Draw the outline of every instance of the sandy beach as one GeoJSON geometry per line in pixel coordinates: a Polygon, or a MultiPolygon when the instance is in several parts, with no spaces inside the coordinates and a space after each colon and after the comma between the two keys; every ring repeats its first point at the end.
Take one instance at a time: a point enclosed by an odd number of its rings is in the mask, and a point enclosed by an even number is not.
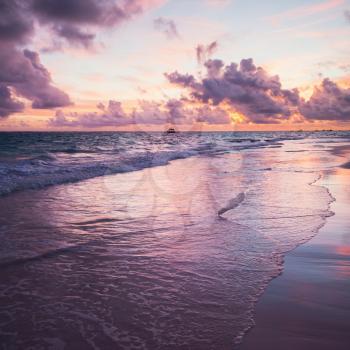
{"type": "Polygon", "coordinates": [[[345,164],[331,171],[324,171],[322,180],[317,184],[328,187],[335,200],[330,206],[335,215],[328,218],[326,224],[314,238],[286,255],[283,274],[271,282],[256,307],[255,316],[256,326],[248,333],[239,349],[245,350],[262,349],[282,349],[319,350],[334,349],[345,350],[349,348],[350,340],[350,220],[349,212],[350,200],[350,172],[348,168],[349,146],[345,145],[333,149],[331,153],[341,157],[339,163],[345,164]]]}

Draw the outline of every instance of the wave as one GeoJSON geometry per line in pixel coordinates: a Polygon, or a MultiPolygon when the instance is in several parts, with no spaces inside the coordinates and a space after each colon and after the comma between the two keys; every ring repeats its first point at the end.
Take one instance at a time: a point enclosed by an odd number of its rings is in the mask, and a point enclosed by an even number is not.
{"type": "MultiPolygon", "coordinates": [[[[233,137],[229,134],[221,133],[212,133],[201,135],[179,134],[175,141],[158,135],[129,134],[118,138],[124,138],[116,142],[112,133],[110,138],[99,144],[95,144],[95,139],[89,139],[90,135],[72,135],[64,142],[60,140],[62,147],[57,147],[57,141],[54,136],[41,148],[35,143],[23,149],[19,148],[11,157],[0,158],[0,195],[5,195],[16,191],[28,189],[36,189],[52,185],[74,182],[111,174],[135,171],[150,167],[166,165],[173,160],[204,155],[219,155],[224,153],[256,148],[282,147],[284,140],[291,140],[300,139],[306,136],[293,134],[277,135],[251,134],[246,137],[233,137]],[[29,153],[32,149],[35,156],[29,153]],[[76,136],[77,140],[70,140],[76,136]]],[[[21,140],[20,145],[25,141],[21,140]]]]}
{"type": "Polygon", "coordinates": [[[124,157],[120,157],[116,160],[96,161],[79,163],[68,163],[64,164],[52,162],[50,163],[36,159],[35,161],[31,160],[20,162],[13,166],[1,167],[2,176],[0,184],[0,195],[5,195],[19,190],[43,188],[47,186],[61,184],[69,182],[76,182],[100,176],[136,171],[151,167],[165,165],[173,160],[186,158],[200,154],[195,151],[186,151],[178,152],[164,151],[156,153],[148,153],[128,158],[124,157]]]}

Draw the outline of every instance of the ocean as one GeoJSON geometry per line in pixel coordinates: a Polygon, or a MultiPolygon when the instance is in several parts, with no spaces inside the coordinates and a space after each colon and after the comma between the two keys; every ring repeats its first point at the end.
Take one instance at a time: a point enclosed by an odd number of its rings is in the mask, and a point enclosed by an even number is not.
{"type": "Polygon", "coordinates": [[[252,148],[277,147],[281,141],[291,139],[301,139],[315,135],[315,137],[346,137],[346,132],[342,133],[329,132],[312,134],[308,133],[275,132],[257,133],[230,132],[226,133],[180,133],[175,136],[162,133],[65,133],[0,133],[0,195],[29,188],[38,188],[55,184],[78,181],[108,174],[134,171],[166,164],[172,160],[199,155],[211,155],[236,151],[252,148]]]}
{"type": "Polygon", "coordinates": [[[330,205],[334,199],[329,190],[318,183],[325,171],[339,165],[342,160],[328,151],[335,145],[349,144],[350,132],[323,132],[269,132],[181,133],[170,135],[159,133],[0,133],[0,344],[7,349],[234,349],[254,323],[254,306],[269,282],[283,271],[283,259],[285,254],[313,237],[332,214],[330,205]]]}

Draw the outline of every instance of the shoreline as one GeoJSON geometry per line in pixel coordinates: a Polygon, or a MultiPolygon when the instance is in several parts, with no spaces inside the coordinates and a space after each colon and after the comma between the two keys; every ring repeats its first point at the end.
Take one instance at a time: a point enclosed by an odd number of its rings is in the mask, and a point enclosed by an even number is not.
{"type": "MultiPolygon", "coordinates": [[[[2,296],[0,306],[13,305],[11,310],[12,322],[3,316],[3,343],[24,348],[36,338],[37,346],[48,347],[47,342],[57,339],[68,344],[73,337],[81,347],[88,347],[86,335],[81,338],[81,328],[87,334],[93,333],[95,337],[93,341],[97,347],[112,348],[123,342],[128,347],[162,348],[172,342],[173,348],[210,349],[234,349],[240,346],[232,340],[242,341],[242,337],[252,325],[252,318],[257,299],[262,297],[262,291],[276,279],[284,264],[269,257],[286,251],[308,236],[311,231],[316,235],[320,226],[311,217],[319,217],[314,212],[328,213],[322,193],[313,184],[320,179],[314,171],[287,171],[290,163],[294,169],[308,169],[323,163],[318,151],[313,155],[285,151],[304,149],[303,143],[292,142],[283,149],[250,150],[239,154],[225,154],[219,157],[192,157],[175,161],[163,166],[110,176],[98,177],[64,186],[51,186],[39,191],[25,191],[0,199],[0,206],[4,213],[1,224],[10,239],[4,239],[3,250],[5,258],[12,259],[0,284],[13,291],[2,296]],[[250,194],[246,201],[226,215],[226,220],[217,219],[217,213],[223,208],[232,207],[241,193],[248,189],[250,194]],[[24,332],[20,325],[30,317],[38,319],[45,328],[38,328],[35,322],[28,322],[24,332]],[[99,325],[113,329],[113,337],[107,337],[99,325]],[[270,172],[274,164],[279,164],[282,171],[270,172]],[[130,332],[136,338],[122,338],[125,331],[130,332]],[[41,309],[43,296],[48,308],[41,309]],[[22,303],[23,312],[16,310],[18,303],[22,303]],[[130,327],[134,324],[142,325],[143,329],[130,327]],[[98,299],[104,309],[95,306],[98,299]],[[158,329],[158,334],[153,336],[152,329],[158,329]],[[48,320],[54,320],[52,331],[48,320]],[[45,335],[53,331],[49,341],[45,335]],[[27,282],[18,286],[19,279],[27,282]],[[109,291],[101,293],[108,285],[109,291]],[[290,208],[295,209],[290,217],[290,208]]],[[[260,343],[252,349],[261,349],[260,343]]]]}
{"type": "MultiPolygon", "coordinates": [[[[346,210],[350,205],[350,162],[341,163],[338,168],[325,172],[317,184],[327,188],[335,200],[330,206],[335,215],[328,217],[325,224],[313,238],[285,255],[282,274],[272,280],[260,298],[255,308],[255,325],[245,336],[238,348],[242,350],[265,349],[279,349],[320,350],[333,348],[339,350],[348,349],[350,341],[350,245],[350,218],[346,210]]],[[[329,152],[336,156],[350,159],[350,145],[335,147],[329,152]]]]}

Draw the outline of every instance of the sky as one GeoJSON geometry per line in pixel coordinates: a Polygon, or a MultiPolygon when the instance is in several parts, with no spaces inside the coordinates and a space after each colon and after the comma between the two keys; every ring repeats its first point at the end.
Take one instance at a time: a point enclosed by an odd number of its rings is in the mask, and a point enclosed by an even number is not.
{"type": "Polygon", "coordinates": [[[350,0],[282,0],[278,1],[236,0],[0,0],[0,130],[36,130],[40,131],[83,130],[134,130],[138,131],[163,130],[171,126],[181,130],[281,130],[350,129],[350,0]]]}

